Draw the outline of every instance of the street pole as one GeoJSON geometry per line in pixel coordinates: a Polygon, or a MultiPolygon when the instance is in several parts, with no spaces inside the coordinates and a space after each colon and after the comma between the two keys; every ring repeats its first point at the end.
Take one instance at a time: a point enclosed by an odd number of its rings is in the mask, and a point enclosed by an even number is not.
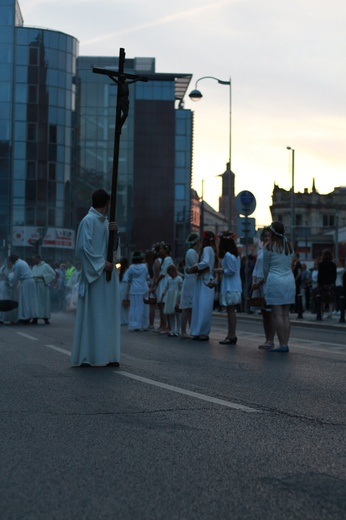
{"type": "Polygon", "coordinates": [[[295,200],[294,187],[295,165],[295,150],[290,147],[286,148],[292,152],[291,157],[291,242],[294,249],[295,247],[295,200]]]}
{"type": "Polygon", "coordinates": [[[230,89],[229,101],[230,105],[229,110],[229,153],[228,163],[226,167],[226,171],[224,175],[228,176],[227,182],[229,202],[228,205],[228,223],[229,229],[231,229],[232,223],[232,195],[231,191],[232,183],[232,165],[231,161],[232,149],[232,89],[231,76],[229,81],[224,81],[212,76],[205,76],[198,79],[195,84],[195,89],[188,95],[192,101],[199,101],[203,96],[201,92],[197,88],[199,81],[206,79],[211,79],[215,80],[220,84],[225,85],[229,85],[230,89]]]}
{"type": "Polygon", "coordinates": [[[231,78],[230,76],[229,85],[229,95],[230,93],[229,100],[229,171],[228,178],[229,176],[228,187],[228,193],[229,199],[228,210],[228,217],[229,229],[231,232],[232,224],[232,189],[231,191],[232,185],[232,87],[231,78]]]}

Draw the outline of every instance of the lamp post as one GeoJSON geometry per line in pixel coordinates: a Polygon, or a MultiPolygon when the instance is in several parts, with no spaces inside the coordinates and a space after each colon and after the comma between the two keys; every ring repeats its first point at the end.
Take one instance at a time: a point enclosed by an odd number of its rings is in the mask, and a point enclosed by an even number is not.
{"type": "Polygon", "coordinates": [[[228,194],[229,198],[228,211],[228,217],[229,229],[231,229],[232,223],[232,203],[231,184],[232,166],[231,168],[232,145],[232,88],[231,77],[229,81],[224,81],[212,76],[205,76],[198,79],[195,84],[195,89],[190,92],[189,96],[192,101],[196,102],[200,100],[203,96],[200,90],[197,89],[198,83],[202,80],[207,79],[211,79],[216,80],[220,85],[229,85],[229,150],[228,175],[228,194]]]}
{"type": "Polygon", "coordinates": [[[288,146],[287,149],[291,151],[291,180],[292,178],[291,184],[292,188],[291,195],[291,242],[294,249],[295,237],[295,201],[294,186],[294,182],[295,154],[295,150],[288,146]]]}

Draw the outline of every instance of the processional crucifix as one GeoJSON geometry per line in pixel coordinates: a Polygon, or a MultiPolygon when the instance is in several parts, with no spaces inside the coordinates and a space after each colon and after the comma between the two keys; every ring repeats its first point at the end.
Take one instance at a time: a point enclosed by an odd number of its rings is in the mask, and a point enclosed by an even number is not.
{"type": "MultiPolygon", "coordinates": [[[[117,72],[112,70],[96,68],[92,69],[94,73],[107,75],[111,80],[117,84],[117,99],[116,112],[115,129],[112,180],[110,214],[110,222],[114,222],[116,213],[116,204],[118,177],[119,152],[120,146],[120,137],[122,128],[128,116],[129,110],[129,90],[128,85],[138,81],[147,82],[148,78],[141,76],[124,73],[125,55],[125,50],[120,47],[119,54],[119,67],[117,72]]],[[[109,230],[109,236],[107,256],[108,261],[113,263],[113,248],[115,236],[115,230],[109,230]]],[[[111,278],[111,272],[106,272],[106,278],[108,282],[111,278]]]]}

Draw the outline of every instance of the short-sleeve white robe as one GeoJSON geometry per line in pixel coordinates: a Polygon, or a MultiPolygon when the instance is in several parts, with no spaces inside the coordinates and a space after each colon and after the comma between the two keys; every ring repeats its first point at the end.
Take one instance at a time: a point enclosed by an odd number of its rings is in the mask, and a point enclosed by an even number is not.
{"type": "Polygon", "coordinates": [[[76,241],[76,254],[82,265],[82,272],[80,282],[73,342],[71,356],[71,366],[78,366],[85,362],[92,365],[106,365],[113,362],[120,362],[120,302],[119,279],[117,269],[113,270],[111,280],[107,282],[104,267],[107,256],[109,229],[109,223],[107,218],[92,207],[80,223],[76,241]]]}
{"type": "Polygon", "coordinates": [[[37,318],[49,319],[51,315],[50,304],[50,297],[49,284],[56,278],[56,274],[53,268],[48,264],[42,261],[40,263],[32,267],[32,272],[35,278],[37,299],[38,309],[37,318]]]}

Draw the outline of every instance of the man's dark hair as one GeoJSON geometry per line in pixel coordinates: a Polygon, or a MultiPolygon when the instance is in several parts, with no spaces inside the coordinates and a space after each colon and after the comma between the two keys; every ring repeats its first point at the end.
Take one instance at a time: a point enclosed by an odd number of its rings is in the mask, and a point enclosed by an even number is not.
{"type": "Polygon", "coordinates": [[[8,261],[12,263],[13,265],[19,258],[19,256],[15,254],[13,254],[8,257],[8,261]]]}
{"type": "Polygon", "coordinates": [[[95,190],[92,194],[92,207],[95,208],[103,208],[110,199],[109,195],[106,191],[102,189],[97,189],[99,190],[95,190]]]}

